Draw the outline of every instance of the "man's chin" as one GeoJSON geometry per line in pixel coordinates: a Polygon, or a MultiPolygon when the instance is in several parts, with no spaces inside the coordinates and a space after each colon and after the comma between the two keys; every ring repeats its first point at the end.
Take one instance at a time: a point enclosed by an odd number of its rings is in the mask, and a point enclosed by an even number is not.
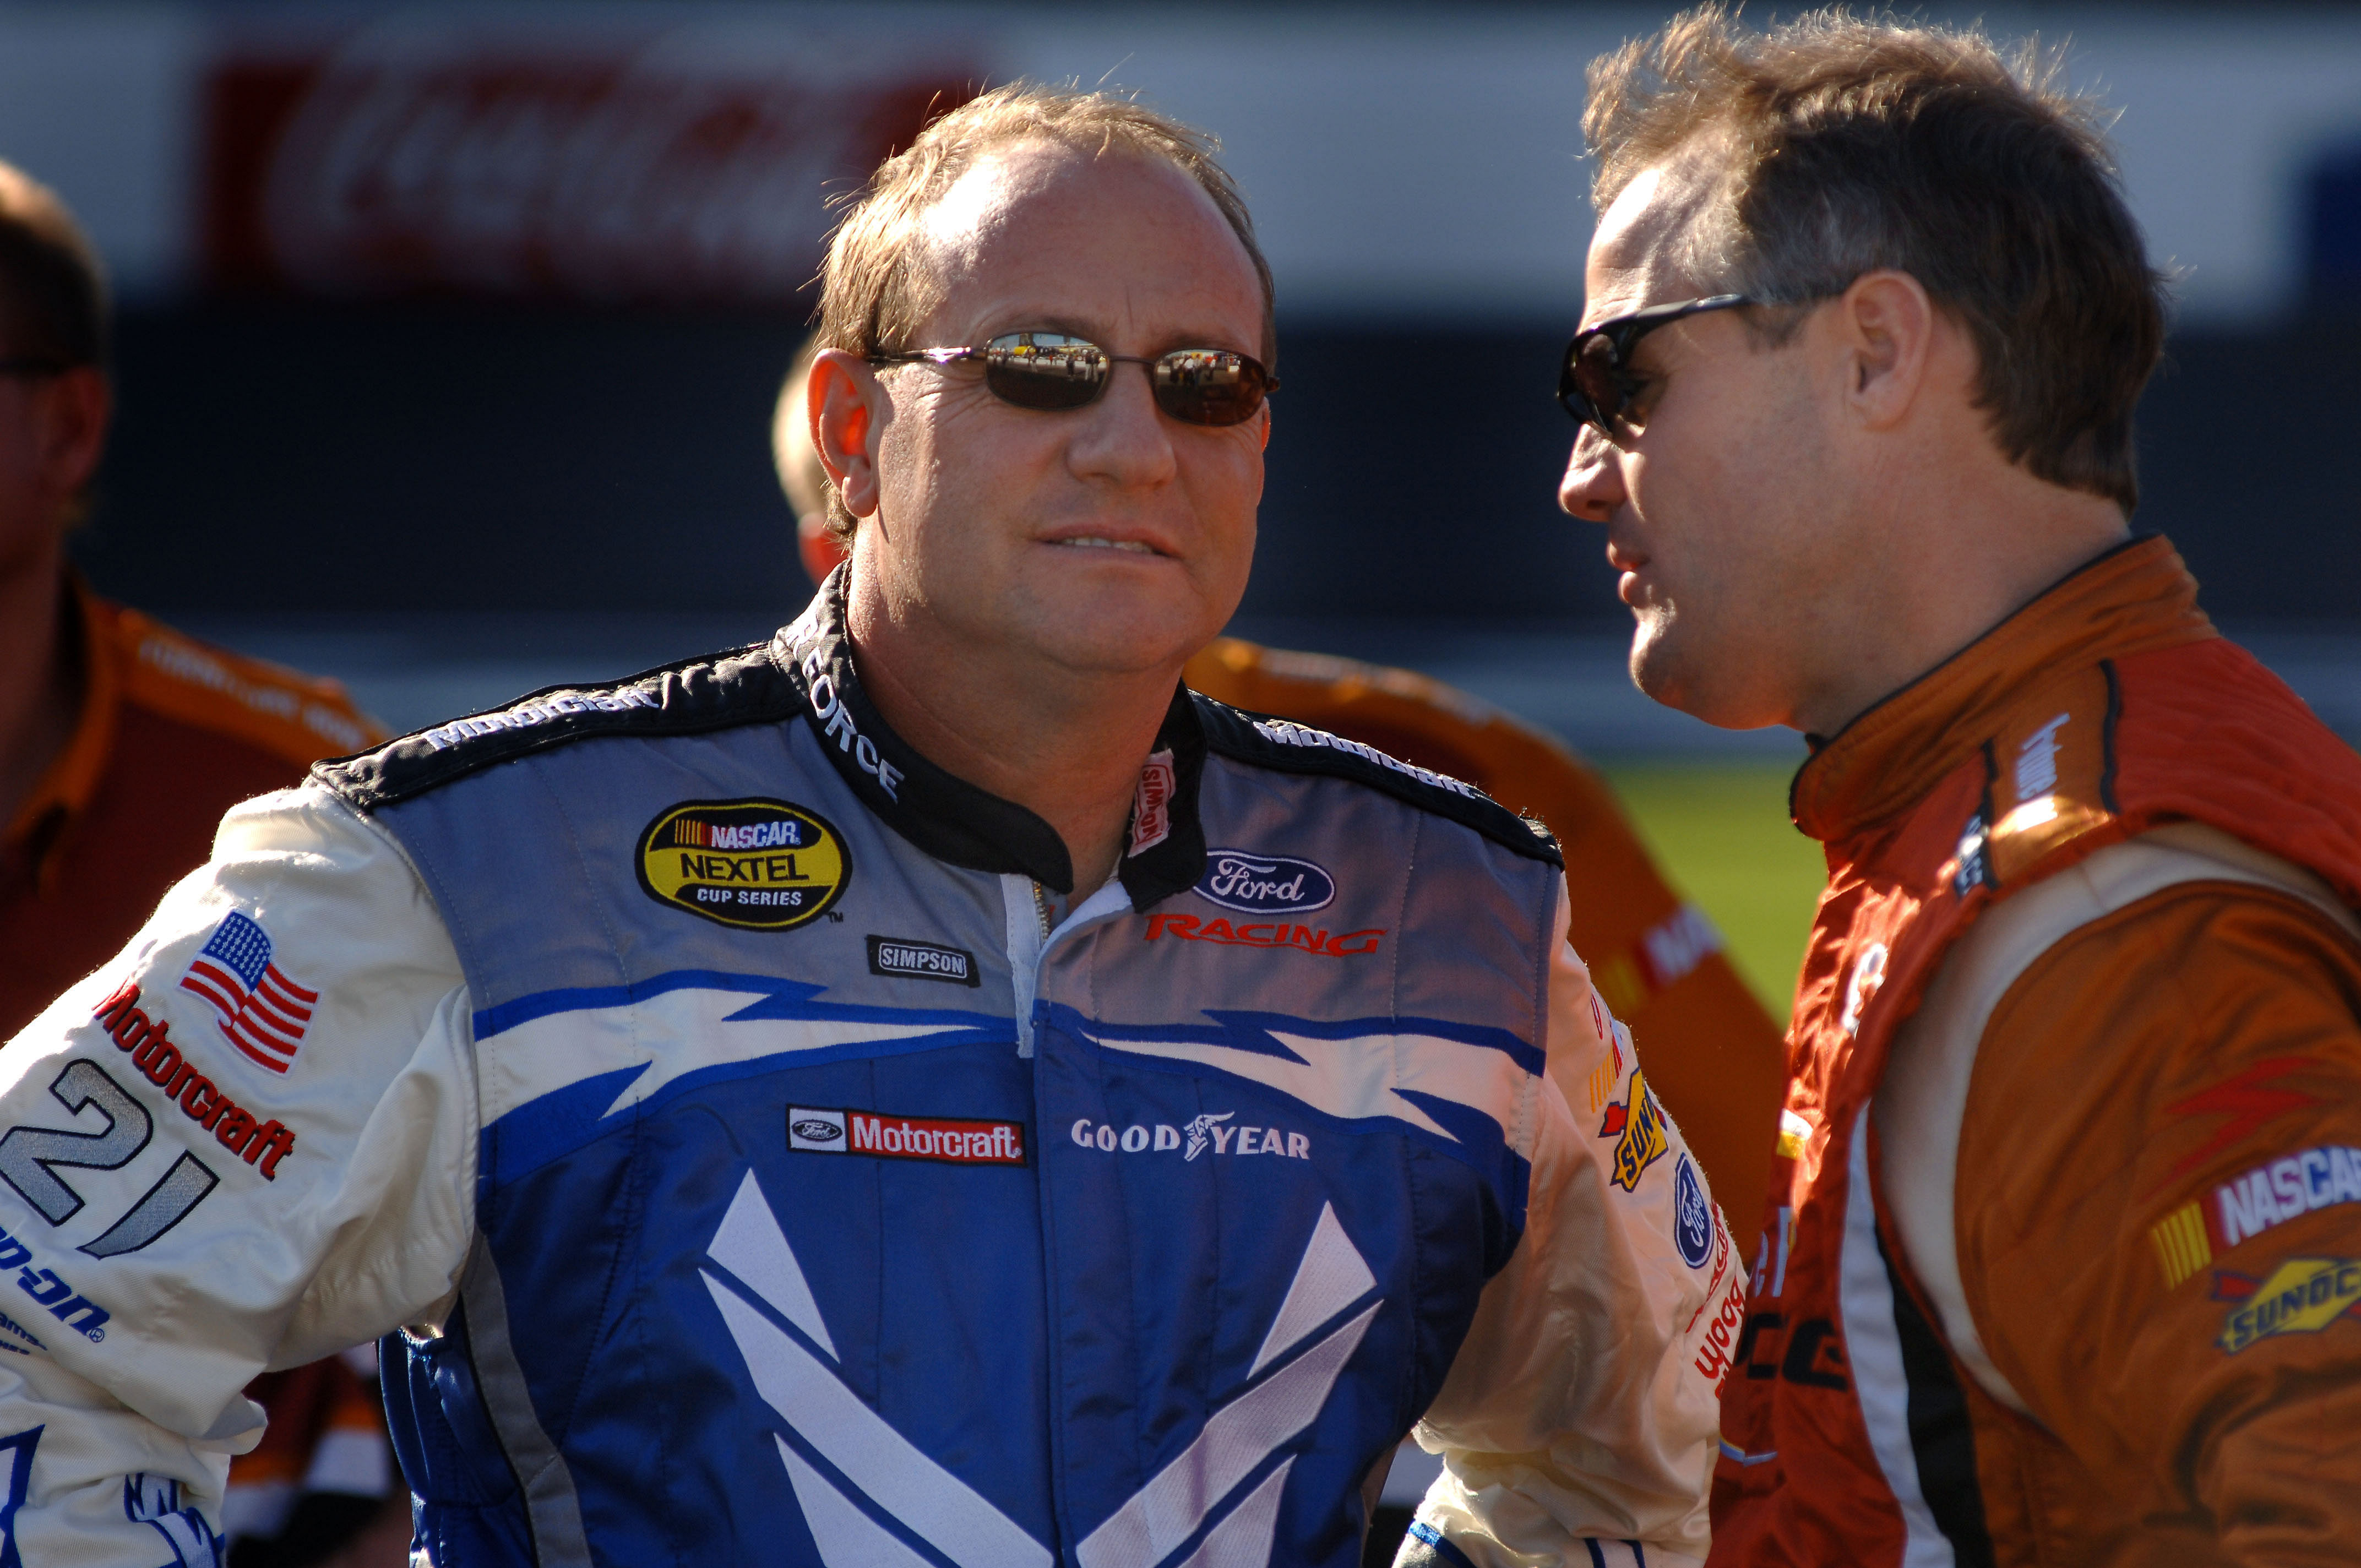
{"type": "Polygon", "coordinates": [[[1642,615],[1630,650],[1628,668],[1634,685],[1652,700],[1720,729],[1756,729],[1779,722],[1775,718],[1761,716],[1747,700],[1744,683],[1729,677],[1741,673],[1730,666],[1730,657],[1697,648],[1659,618],[1642,615]]]}

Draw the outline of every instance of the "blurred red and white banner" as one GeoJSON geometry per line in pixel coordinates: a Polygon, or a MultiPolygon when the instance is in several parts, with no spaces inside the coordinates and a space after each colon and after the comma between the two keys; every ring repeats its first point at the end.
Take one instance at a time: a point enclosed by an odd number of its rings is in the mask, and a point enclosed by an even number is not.
{"type": "Polygon", "coordinates": [[[312,52],[230,49],[216,58],[203,89],[203,256],[214,286],[357,296],[433,291],[584,301],[789,303],[814,275],[832,214],[827,199],[854,190],[884,155],[979,87],[981,50],[965,39],[707,23],[643,33],[475,25],[458,18],[378,27],[312,52]]]}

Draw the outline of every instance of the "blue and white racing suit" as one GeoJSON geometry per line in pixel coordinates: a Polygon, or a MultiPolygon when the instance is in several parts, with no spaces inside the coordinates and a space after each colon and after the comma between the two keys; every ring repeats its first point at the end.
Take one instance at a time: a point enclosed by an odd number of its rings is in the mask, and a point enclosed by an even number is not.
{"type": "Polygon", "coordinates": [[[254,1443],[263,1417],[239,1392],[256,1373],[387,1335],[389,1398],[424,1556],[435,1565],[750,1563],[1109,1568],[1356,1563],[1377,1482],[1406,1431],[1446,1459],[1406,1554],[1487,1566],[1700,1559],[1716,1404],[1741,1274],[1701,1177],[1565,940],[1565,881],[1548,839],[1464,786],[1321,733],[1178,695],[1144,773],[1120,873],[1051,927],[1043,891],[1071,883],[1062,843],[1038,817],[942,773],[884,728],[854,672],[836,583],[773,641],[595,688],[564,688],[410,737],[231,813],[211,863],[180,885],[119,960],[62,998],[0,1055],[0,1563],[141,1568],[211,1562],[227,1458],[254,1443]]]}

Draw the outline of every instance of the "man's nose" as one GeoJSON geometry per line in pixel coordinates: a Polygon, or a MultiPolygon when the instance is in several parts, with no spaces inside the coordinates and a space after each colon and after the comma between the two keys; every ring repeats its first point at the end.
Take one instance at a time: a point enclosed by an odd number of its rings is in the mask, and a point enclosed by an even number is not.
{"type": "Polygon", "coordinates": [[[1621,452],[1587,422],[1580,427],[1559,492],[1561,509],[1576,519],[1604,524],[1628,499],[1621,468],[1621,452]]]}
{"type": "Polygon", "coordinates": [[[1147,367],[1119,361],[1112,366],[1112,379],[1099,399],[1082,412],[1082,425],[1068,448],[1068,465],[1078,477],[1111,483],[1124,488],[1152,488],[1171,480],[1178,469],[1171,423],[1155,404],[1147,367]]]}

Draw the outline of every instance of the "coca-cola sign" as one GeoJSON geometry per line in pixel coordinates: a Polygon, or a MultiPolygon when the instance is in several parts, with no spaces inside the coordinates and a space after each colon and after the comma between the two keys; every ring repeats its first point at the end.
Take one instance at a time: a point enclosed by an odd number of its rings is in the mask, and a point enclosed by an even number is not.
{"type": "Polygon", "coordinates": [[[892,148],[906,145],[928,117],[971,96],[982,76],[974,49],[955,39],[857,39],[770,23],[706,24],[639,36],[487,28],[453,21],[373,28],[309,56],[230,53],[209,82],[206,255],[214,282],[348,295],[435,291],[598,301],[788,302],[814,275],[830,215],[826,199],[854,188],[892,148]]]}

